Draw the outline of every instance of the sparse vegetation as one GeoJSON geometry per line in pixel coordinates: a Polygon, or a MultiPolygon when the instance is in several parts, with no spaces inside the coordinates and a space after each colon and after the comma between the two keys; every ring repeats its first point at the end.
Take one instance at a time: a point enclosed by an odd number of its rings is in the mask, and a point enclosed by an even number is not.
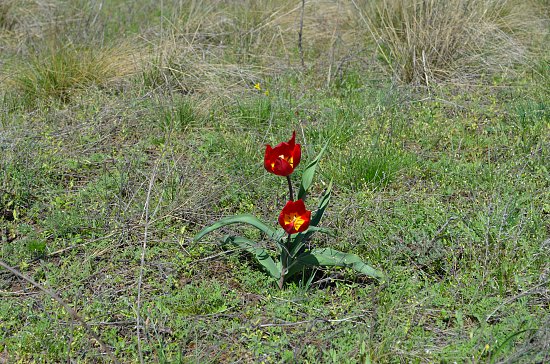
{"type": "MultiPolygon", "coordinates": [[[[304,68],[297,45],[301,3],[282,0],[160,2],[0,0],[0,259],[22,275],[0,268],[0,362],[110,362],[108,351],[121,362],[357,363],[444,362],[503,363],[549,362],[550,159],[550,65],[547,1],[486,0],[351,2],[306,1],[303,29],[304,68]],[[335,237],[320,235],[311,241],[312,247],[328,247],[358,255],[388,276],[384,284],[344,269],[316,270],[297,275],[280,291],[246,252],[217,243],[219,237],[237,232],[230,225],[201,242],[191,240],[200,230],[225,216],[249,213],[271,223],[288,197],[287,184],[262,170],[264,145],[286,140],[294,129],[305,161],[313,159],[328,140],[330,146],[320,164],[310,194],[314,202],[333,181],[332,197],[322,225],[337,232],[335,237]],[[70,314],[47,290],[56,293],[90,328],[70,314]],[[91,333],[95,333],[107,349],[102,349],[91,333]]],[[[263,245],[268,240],[254,229],[241,229],[242,235],[263,245]]],[[[294,172],[298,180],[304,172],[300,165],[294,172]]]]}

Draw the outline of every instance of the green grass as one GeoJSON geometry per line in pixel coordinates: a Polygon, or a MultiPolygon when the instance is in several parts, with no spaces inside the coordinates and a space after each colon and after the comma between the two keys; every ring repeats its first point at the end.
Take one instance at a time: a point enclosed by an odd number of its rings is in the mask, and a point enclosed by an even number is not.
{"type": "MultiPolygon", "coordinates": [[[[305,70],[301,66],[295,36],[300,14],[293,4],[274,0],[251,6],[202,1],[182,7],[138,2],[131,8],[119,1],[108,1],[100,11],[87,4],[72,8],[54,0],[42,13],[33,7],[7,29],[1,16],[20,12],[19,3],[0,11],[0,74],[0,90],[0,259],[58,294],[89,324],[121,362],[139,362],[137,311],[140,306],[140,348],[145,362],[177,363],[258,362],[273,363],[548,362],[550,218],[550,108],[548,55],[542,52],[510,73],[491,70],[472,84],[438,83],[428,89],[394,84],[375,55],[365,48],[364,30],[346,10],[319,3],[307,4],[304,24],[305,70]],[[311,243],[354,253],[389,276],[382,283],[340,268],[305,272],[280,291],[250,255],[219,244],[223,233],[238,232],[262,241],[258,233],[232,225],[196,244],[191,240],[199,230],[224,216],[250,212],[273,226],[287,197],[286,181],[263,170],[264,145],[287,140],[295,129],[304,154],[294,180],[328,140],[329,144],[306,204],[311,208],[331,180],[334,192],[323,225],[336,231],[336,237],[320,236],[311,243]],[[200,13],[225,21],[200,23],[200,13]],[[140,271],[142,276],[140,305],[137,301],[140,271]],[[89,40],[98,48],[79,48],[89,40]],[[340,23],[322,21],[329,14],[340,23]],[[55,43],[56,39],[71,39],[70,44],[55,43]],[[132,53],[116,44],[131,44],[132,53]],[[120,10],[114,18],[106,16],[114,9],[120,10]],[[79,27],[69,19],[81,19],[79,27]]],[[[109,362],[78,321],[74,321],[54,300],[7,271],[0,270],[0,362],[109,362]]]]}

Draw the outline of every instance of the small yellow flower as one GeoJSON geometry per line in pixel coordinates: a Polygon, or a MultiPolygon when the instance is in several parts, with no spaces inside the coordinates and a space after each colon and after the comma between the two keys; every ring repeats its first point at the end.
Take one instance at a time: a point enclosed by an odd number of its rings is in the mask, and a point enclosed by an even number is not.
{"type": "Polygon", "coordinates": [[[254,86],[255,89],[260,90],[261,90],[261,88],[260,83],[256,83],[254,86]]]}
{"type": "Polygon", "coordinates": [[[490,349],[490,345],[488,344],[486,344],[484,349],[486,350],[484,351],[488,351],[490,349]]]}
{"type": "Polygon", "coordinates": [[[267,90],[264,92],[265,96],[269,96],[269,90],[267,90]]]}

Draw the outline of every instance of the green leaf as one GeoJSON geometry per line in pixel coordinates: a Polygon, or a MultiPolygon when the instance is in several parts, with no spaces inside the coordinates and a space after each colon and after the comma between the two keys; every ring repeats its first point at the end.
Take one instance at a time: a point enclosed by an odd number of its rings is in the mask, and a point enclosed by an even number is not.
{"type": "Polygon", "coordinates": [[[222,227],[232,224],[239,223],[243,223],[251,225],[263,232],[269,237],[274,240],[276,240],[276,231],[270,227],[265,224],[255,217],[249,214],[240,215],[228,217],[222,219],[212,225],[207,227],[202,230],[194,237],[194,242],[199,240],[206,235],[222,227]]]}
{"type": "Polygon", "coordinates": [[[326,234],[333,237],[335,236],[334,230],[326,228],[314,226],[310,226],[306,231],[297,234],[293,239],[291,243],[289,248],[291,257],[295,257],[296,255],[300,253],[300,249],[304,246],[307,240],[314,232],[318,232],[326,234]]]}
{"type": "Polygon", "coordinates": [[[302,254],[295,259],[302,265],[315,266],[334,266],[349,267],[360,273],[376,278],[384,278],[383,273],[364,263],[361,258],[354,254],[345,253],[329,248],[319,248],[302,254]]]}
{"type": "Polygon", "coordinates": [[[324,228],[317,226],[320,222],[326,208],[330,202],[332,186],[332,180],[320,200],[318,208],[310,222],[310,226],[305,232],[297,234],[294,238],[289,248],[291,257],[295,257],[296,255],[301,253],[301,250],[304,246],[307,241],[311,236],[315,232],[319,232],[334,236],[334,231],[324,228]]]}
{"type": "Polygon", "coordinates": [[[305,231],[304,233],[300,233],[294,237],[294,238],[289,247],[290,255],[293,258],[300,253],[300,251],[304,246],[306,241],[305,238],[305,231]]]}
{"type": "Polygon", "coordinates": [[[332,188],[332,179],[320,200],[318,208],[313,217],[311,220],[310,225],[314,226],[318,226],[326,208],[328,205],[330,201],[332,188]]]}
{"type": "Polygon", "coordinates": [[[224,240],[224,244],[230,244],[242,249],[254,255],[255,257],[262,266],[265,267],[269,274],[275,279],[279,279],[281,274],[281,270],[268,253],[266,249],[259,247],[255,242],[245,238],[244,237],[226,236],[224,240]]]}
{"type": "Polygon", "coordinates": [[[277,228],[274,234],[273,235],[272,239],[279,243],[280,243],[285,239],[287,234],[285,230],[281,228],[277,228]]]}
{"type": "Polygon", "coordinates": [[[318,164],[328,145],[328,142],[327,142],[315,159],[307,165],[302,175],[302,179],[298,195],[298,199],[305,199],[306,194],[312,183],[316,168],[318,164]]]}
{"type": "Polygon", "coordinates": [[[285,276],[285,279],[287,279],[291,277],[302,270],[302,269],[307,265],[302,262],[297,260],[295,260],[292,262],[293,263],[289,265],[288,270],[285,276]]]}

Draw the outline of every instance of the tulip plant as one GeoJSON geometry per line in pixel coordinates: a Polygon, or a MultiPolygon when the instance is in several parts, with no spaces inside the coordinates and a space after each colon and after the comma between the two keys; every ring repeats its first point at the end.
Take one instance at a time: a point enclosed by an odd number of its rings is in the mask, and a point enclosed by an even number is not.
{"type": "Polygon", "coordinates": [[[320,198],[318,206],[314,213],[306,208],[304,200],[309,189],[312,184],[316,168],[326,148],[326,145],[314,160],[308,164],[302,174],[297,200],[295,200],[290,176],[301,161],[301,146],[295,142],[296,135],[294,131],[291,139],[287,142],[283,142],[273,147],[266,145],[264,161],[264,166],[267,171],[278,176],[287,177],[289,192],[289,200],[281,210],[278,220],[280,228],[274,229],[250,214],[245,214],[224,218],[199,232],[193,240],[197,241],[212,231],[231,224],[242,223],[250,225],[258,229],[274,242],[280,259],[276,262],[267,249],[244,237],[228,235],[223,238],[223,242],[240,248],[254,255],[257,260],[278,283],[279,288],[282,288],[286,280],[307,267],[324,266],[332,266],[349,267],[360,273],[376,278],[383,278],[383,274],[363,262],[357,255],[340,252],[330,248],[313,248],[307,243],[315,232],[331,234],[330,230],[320,227],[319,224],[331,197],[331,182],[320,198]]]}

